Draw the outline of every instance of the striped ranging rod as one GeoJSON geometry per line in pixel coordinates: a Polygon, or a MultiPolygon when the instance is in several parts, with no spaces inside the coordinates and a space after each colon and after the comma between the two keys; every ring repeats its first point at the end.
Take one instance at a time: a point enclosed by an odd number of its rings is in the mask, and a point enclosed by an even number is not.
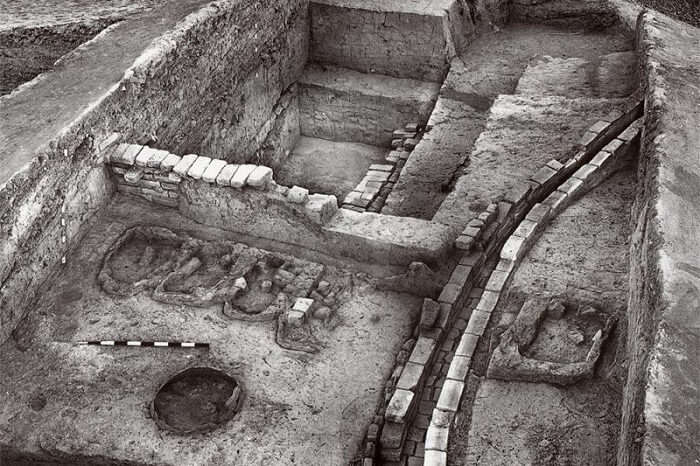
{"type": "Polygon", "coordinates": [[[210,348],[210,343],[188,342],[166,341],[141,341],[121,340],[117,341],[113,340],[95,340],[93,341],[81,341],[76,344],[80,346],[116,346],[139,347],[160,347],[183,348],[210,348]]]}

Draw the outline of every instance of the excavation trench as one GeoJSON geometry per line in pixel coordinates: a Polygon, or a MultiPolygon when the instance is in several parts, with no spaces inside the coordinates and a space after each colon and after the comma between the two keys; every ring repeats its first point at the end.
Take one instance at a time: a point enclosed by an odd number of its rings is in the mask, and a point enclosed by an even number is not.
{"type": "Polygon", "coordinates": [[[486,1],[473,11],[457,0],[372,3],[363,0],[163,1],[112,24],[117,17],[58,28],[17,29],[0,35],[5,74],[0,79],[1,103],[8,122],[2,140],[7,153],[0,175],[0,368],[0,455],[11,464],[443,464],[612,464],[617,446],[625,365],[629,259],[628,222],[634,190],[639,123],[626,130],[641,114],[634,35],[608,16],[603,29],[580,28],[608,10],[592,1],[590,14],[569,15],[563,1],[527,12],[519,1],[515,16],[547,24],[509,24],[506,2],[486,1]],[[528,253],[504,264],[506,240],[526,233],[551,196],[572,195],[592,172],[601,177],[599,185],[539,229],[528,253]],[[587,362],[594,352],[594,362],[567,379],[543,373],[543,369],[587,362]],[[505,269],[514,273],[488,313],[482,308],[505,269]],[[626,164],[595,172],[618,149],[626,151],[626,164]],[[473,355],[462,354],[465,334],[475,335],[473,355]],[[513,358],[490,370],[496,349],[513,358]],[[31,86],[16,87],[40,74],[31,86]]]}

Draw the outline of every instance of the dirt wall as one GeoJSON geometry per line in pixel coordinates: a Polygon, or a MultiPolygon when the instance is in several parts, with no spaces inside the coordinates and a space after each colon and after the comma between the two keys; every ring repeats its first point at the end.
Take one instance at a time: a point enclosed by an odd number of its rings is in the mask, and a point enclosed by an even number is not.
{"type": "MultiPolygon", "coordinates": [[[[272,128],[264,123],[274,116],[273,109],[283,91],[295,80],[305,61],[307,28],[305,0],[246,1],[240,0],[223,0],[208,5],[189,15],[174,28],[149,46],[116,84],[103,87],[106,91],[49,140],[43,141],[28,163],[14,173],[0,173],[7,181],[0,186],[0,343],[6,340],[28,310],[42,286],[61,266],[61,259],[80,239],[85,221],[111,198],[113,187],[105,171],[98,145],[116,129],[129,141],[156,137],[161,146],[183,153],[195,148],[211,155],[236,160],[254,157],[258,144],[266,135],[258,135],[260,128],[272,128]]],[[[12,118],[13,99],[28,99],[42,86],[28,86],[19,93],[7,96],[0,103],[3,117],[12,118]]],[[[110,60],[112,33],[119,33],[118,29],[100,35],[89,45],[91,53],[98,54],[105,48],[103,60],[110,60]]],[[[18,166],[24,156],[6,152],[2,158],[9,160],[8,166],[18,166]]],[[[28,144],[13,140],[9,131],[9,145],[21,153],[28,144]]],[[[78,66],[82,47],[77,50],[77,60],[65,60],[64,66],[78,66]]],[[[48,83],[56,75],[47,75],[41,79],[48,83]]],[[[126,23],[121,26],[121,34],[129,31],[126,23]]],[[[38,118],[25,124],[42,124],[38,118]]],[[[57,82],[55,92],[60,93],[61,82],[57,82]]]]}
{"type": "Polygon", "coordinates": [[[700,150],[700,135],[697,130],[700,123],[700,59],[695,52],[700,41],[700,30],[655,12],[644,12],[638,19],[638,38],[645,91],[645,120],[640,163],[638,191],[632,215],[634,230],[631,240],[630,290],[628,340],[628,377],[623,400],[622,427],[617,460],[619,465],[687,465],[700,463],[700,445],[697,441],[697,433],[700,429],[700,367],[697,363],[700,346],[700,318],[697,310],[700,299],[700,243],[696,240],[700,223],[700,166],[696,157],[700,150]]]}

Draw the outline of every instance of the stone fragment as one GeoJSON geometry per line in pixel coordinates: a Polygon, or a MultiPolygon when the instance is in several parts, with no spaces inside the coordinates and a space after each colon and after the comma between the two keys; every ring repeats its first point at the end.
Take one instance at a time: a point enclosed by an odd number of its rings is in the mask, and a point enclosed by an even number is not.
{"type": "Polygon", "coordinates": [[[217,176],[215,181],[217,185],[222,186],[230,186],[230,181],[235,173],[239,166],[238,164],[228,164],[223,167],[217,176]]]}
{"type": "Polygon", "coordinates": [[[191,166],[187,172],[187,176],[197,180],[201,179],[203,174],[210,164],[212,160],[210,157],[199,156],[194,162],[191,166]]]}
{"type": "Polygon", "coordinates": [[[249,176],[255,169],[257,165],[246,164],[240,165],[230,180],[230,186],[234,188],[241,189],[245,186],[249,176]]]}
{"type": "Polygon", "coordinates": [[[293,306],[293,310],[301,312],[305,314],[309,312],[315,300],[308,298],[297,298],[293,306]]]}
{"type": "Polygon", "coordinates": [[[183,156],[179,162],[173,167],[173,172],[183,177],[187,175],[187,173],[192,165],[198,157],[196,154],[188,154],[183,156]]]}
{"type": "Polygon", "coordinates": [[[421,262],[412,262],[405,273],[380,279],[377,283],[377,288],[382,289],[388,289],[396,291],[409,293],[421,297],[429,296],[434,298],[439,294],[441,289],[437,275],[425,264],[421,262]]]}
{"type": "Polygon", "coordinates": [[[287,322],[290,327],[295,328],[301,327],[304,323],[305,313],[295,310],[288,310],[286,316],[287,322]]]}
{"type": "Polygon", "coordinates": [[[245,184],[258,189],[266,189],[272,181],[273,177],[273,170],[269,167],[260,165],[255,168],[250,174],[245,184]]]}
{"type": "Polygon", "coordinates": [[[331,284],[328,281],[322,280],[318,283],[317,290],[323,297],[328,296],[329,293],[331,288],[331,284]]]}
{"type": "Polygon", "coordinates": [[[308,196],[309,192],[308,190],[302,187],[297,186],[293,186],[288,192],[286,197],[290,202],[298,204],[304,204],[308,200],[308,196]]]}
{"type": "Polygon", "coordinates": [[[561,319],[564,315],[566,311],[566,307],[562,300],[558,299],[552,299],[548,304],[546,309],[547,313],[547,316],[553,319],[561,319]]]}
{"type": "Polygon", "coordinates": [[[248,286],[246,279],[244,277],[240,277],[234,280],[234,286],[240,289],[241,290],[246,290],[248,286]]]}
{"type": "Polygon", "coordinates": [[[320,306],[313,311],[313,317],[317,319],[322,321],[326,321],[330,318],[332,314],[332,310],[327,306],[320,306]]]}
{"type": "Polygon", "coordinates": [[[308,217],[316,223],[323,225],[327,223],[337,212],[338,208],[336,196],[332,195],[316,194],[312,194],[308,196],[307,201],[304,206],[305,212],[308,217]]]}
{"type": "Polygon", "coordinates": [[[143,177],[144,173],[143,169],[135,166],[125,171],[124,178],[126,182],[133,185],[139,183],[143,177]]]}
{"type": "Polygon", "coordinates": [[[429,329],[433,327],[440,313],[440,304],[436,301],[429,298],[424,298],[422,307],[421,312],[421,319],[420,324],[422,329],[429,329]]]}
{"type": "Polygon", "coordinates": [[[213,159],[202,175],[202,180],[209,183],[215,183],[219,175],[225,166],[226,167],[228,165],[226,161],[219,159],[213,159]]]}

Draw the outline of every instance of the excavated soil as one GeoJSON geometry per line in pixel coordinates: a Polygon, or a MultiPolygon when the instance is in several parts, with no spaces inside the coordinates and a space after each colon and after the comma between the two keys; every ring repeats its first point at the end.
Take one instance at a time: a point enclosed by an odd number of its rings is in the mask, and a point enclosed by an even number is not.
{"type": "MultiPolygon", "coordinates": [[[[314,355],[284,349],[276,343],[276,322],[245,322],[224,316],[221,305],[197,307],[159,303],[144,292],[131,296],[114,296],[104,292],[96,280],[106,251],[124,231],[147,218],[149,223],[206,239],[239,241],[246,239],[187,220],[170,209],[155,210],[147,203],[116,196],[112,204],[95,219],[78,249],[68,256],[66,268],[43,292],[35,308],[2,347],[0,361],[4,376],[0,380],[0,441],[4,455],[27,462],[52,459],[73,464],[165,464],[347,464],[353,456],[383,394],[381,388],[391,372],[395,355],[411,333],[421,306],[419,298],[375,289],[369,276],[351,263],[342,265],[332,259],[292,247],[278,253],[297,253],[306,260],[326,261],[325,280],[332,284],[346,281],[352,285],[339,297],[333,319],[312,325],[321,350],[314,355]],[[203,436],[186,436],[159,429],[147,409],[163,382],[191,367],[217,367],[245,385],[246,396],[235,418],[203,436]],[[75,346],[77,341],[102,339],[194,341],[210,343],[210,349],[75,346]]],[[[380,275],[395,274],[396,269],[367,269],[380,275]]],[[[220,390],[206,396],[221,399],[225,393],[220,390]]],[[[191,421],[202,422],[192,411],[191,421]]],[[[191,422],[179,417],[176,423],[191,422]]]]}

